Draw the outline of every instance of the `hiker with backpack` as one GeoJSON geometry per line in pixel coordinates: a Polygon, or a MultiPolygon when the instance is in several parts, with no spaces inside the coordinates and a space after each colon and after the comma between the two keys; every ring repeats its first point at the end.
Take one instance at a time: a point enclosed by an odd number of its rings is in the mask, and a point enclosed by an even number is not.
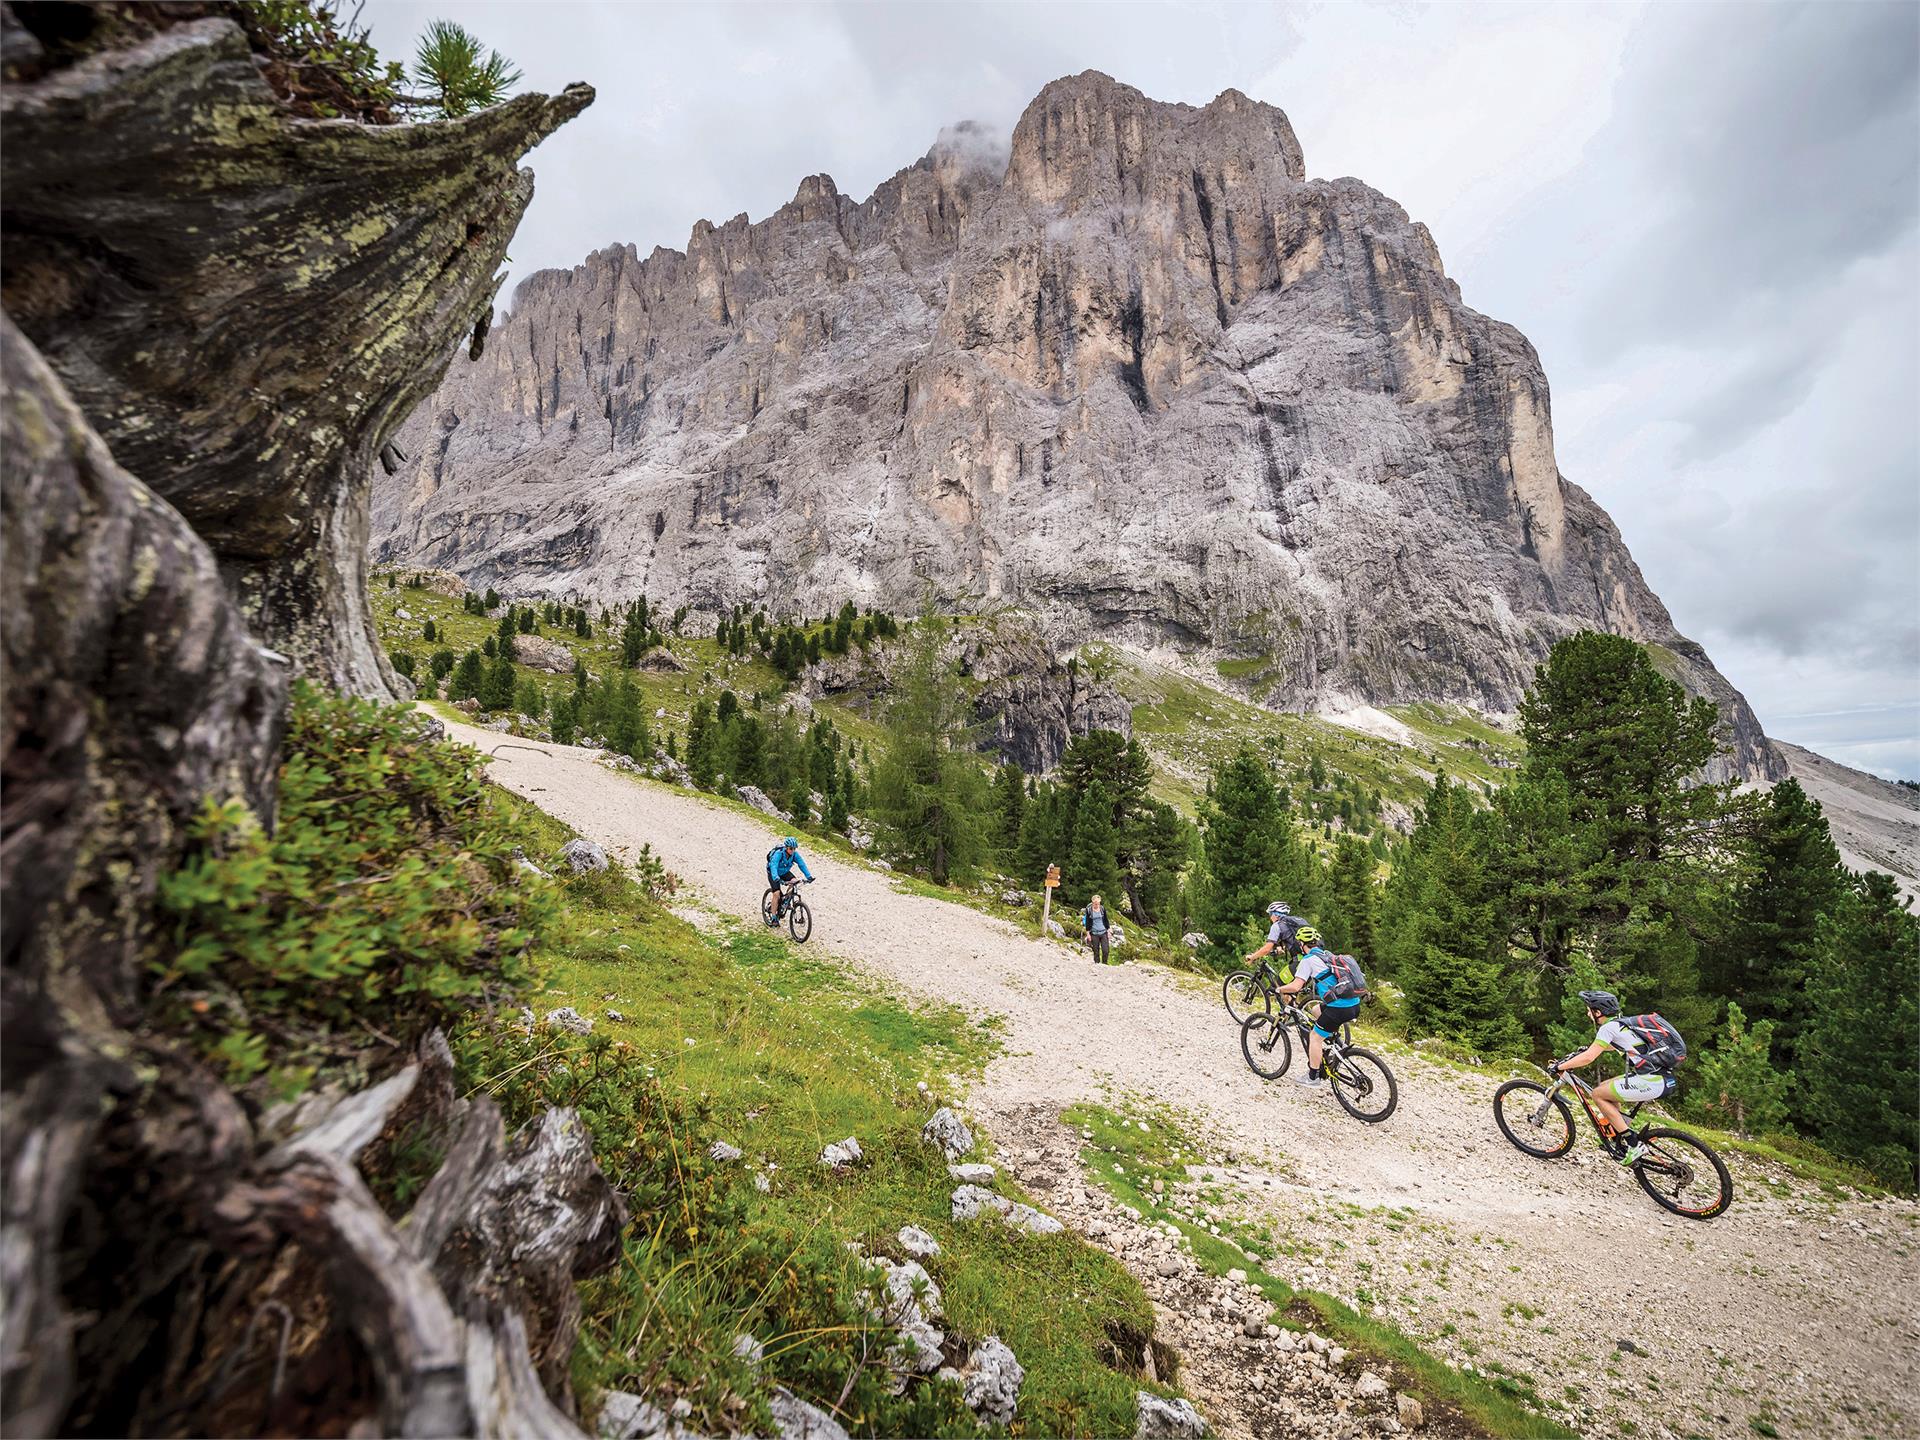
{"type": "Polygon", "coordinates": [[[1645,1154],[1641,1133],[1628,1129],[1620,1104],[1645,1104],[1672,1094],[1678,1083],[1673,1071],[1686,1059],[1686,1047],[1676,1028],[1655,1012],[1625,1018],[1619,998],[1609,991],[1578,992],[1597,1031],[1595,1041],[1584,1050],[1548,1065],[1550,1075],[1586,1066],[1612,1048],[1622,1053],[1627,1073],[1592,1088],[1591,1097],[1606,1124],[1608,1138],[1620,1137],[1627,1147],[1618,1162],[1629,1169],[1645,1154]]]}
{"type": "Polygon", "coordinates": [[[1333,954],[1320,943],[1321,937],[1313,927],[1301,927],[1296,938],[1309,948],[1296,965],[1293,980],[1276,991],[1283,996],[1297,995],[1309,986],[1321,1004],[1308,1043],[1307,1065],[1303,1074],[1295,1077],[1295,1083],[1312,1087],[1326,1084],[1322,1071],[1325,1041],[1333,1038],[1341,1026],[1354,1020],[1368,991],[1364,975],[1354,956],[1333,954]]]}

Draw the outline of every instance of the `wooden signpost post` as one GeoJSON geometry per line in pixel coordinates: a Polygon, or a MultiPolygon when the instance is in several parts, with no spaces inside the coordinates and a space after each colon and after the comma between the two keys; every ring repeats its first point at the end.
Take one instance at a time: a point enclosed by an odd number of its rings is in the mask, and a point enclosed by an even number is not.
{"type": "Polygon", "coordinates": [[[1051,898],[1054,890],[1060,884],[1060,872],[1058,864],[1050,864],[1044,881],[1043,920],[1042,931],[1043,939],[1049,932],[1048,928],[1050,917],[1051,898]]]}

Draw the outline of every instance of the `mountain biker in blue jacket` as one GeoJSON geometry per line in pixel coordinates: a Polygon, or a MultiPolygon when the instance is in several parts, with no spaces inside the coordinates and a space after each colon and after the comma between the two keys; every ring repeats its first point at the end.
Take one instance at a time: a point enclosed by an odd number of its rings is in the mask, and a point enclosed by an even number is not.
{"type": "Polygon", "coordinates": [[[810,884],[814,879],[799,851],[796,837],[788,836],[768,854],[766,863],[769,886],[775,893],[775,901],[768,923],[776,926],[782,917],[784,906],[784,884],[796,867],[810,884]]]}
{"type": "Polygon", "coordinates": [[[1351,1022],[1361,1008],[1359,998],[1329,1000],[1325,997],[1339,985],[1340,977],[1328,958],[1330,953],[1323,947],[1321,935],[1312,927],[1302,926],[1296,938],[1307,950],[1296,966],[1294,980],[1278,989],[1277,994],[1290,997],[1309,987],[1322,1003],[1309,1039],[1307,1065],[1302,1075],[1295,1077],[1295,1083],[1312,1087],[1324,1083],[1322,1064],[1325,1041],[1334,1038],[1341,1026],[1351,1022]]]}

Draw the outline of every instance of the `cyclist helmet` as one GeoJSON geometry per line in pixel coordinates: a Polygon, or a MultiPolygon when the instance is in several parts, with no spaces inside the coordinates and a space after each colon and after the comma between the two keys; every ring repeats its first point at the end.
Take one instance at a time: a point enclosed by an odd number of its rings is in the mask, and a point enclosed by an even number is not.
{"type": "Polygon", "coordinates": [[[1319,931],[1311,926],[1303,926],[1296,932],[1295,939],[1304,948],[1313,948],[1321,946],[1323,941],[1319,931]]]}
{"type": "Polygon", "coordinates": [[[1269,916],[1278,917],[1291,915],[1287,903],[1276,901],[1268,905],[1266,912],[1269,916]]]}
{"type": "Polygon", "coordinates": [[[1615,1017],[1619,1015],[1622,1007],[1619,998],[1611,992],[1601,990],[1579,991],[1579,997],[1590,1010],[1607,1017],[1615,1017]]]}
{"type": "Polygon", "coordinates": [[[797,850],[798,846],[797,838],[789,836],[784,839],[783,845],[786,850],[791,851],[797,850]]]}

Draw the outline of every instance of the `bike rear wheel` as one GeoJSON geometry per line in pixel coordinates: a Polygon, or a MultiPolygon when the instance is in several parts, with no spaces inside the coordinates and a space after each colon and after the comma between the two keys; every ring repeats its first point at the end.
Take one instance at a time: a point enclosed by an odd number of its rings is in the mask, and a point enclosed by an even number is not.
{"type": "Polygon", "coordinates": [[[1225,977],[1222,987],[1223,999],[1228,1012],[1236,1024],[1243,1024],[1249,1016],[1267,1008],[1266,989],[1254,972],[1239,969],[1225,977]]]}
{"type": "Polygon", "coordinates": [[[1719,1156],[1700,1139],[1681,1131],[1659,1128],[1644,1132],[1645,1155],[1631,1167],[1636,1179],[1649,1196],[1666,1210],[1686,1218],[1705,1220],[1723,1214],[1732,1201],[1732,1178],[1719,1156]]]}
{"type": "Polygon", "coordinates": [[[804,943],[811,934],[812,923],[810,909],[803,901],[796,899],[790,903],[788,911],[788,924],[795,942],[804,943]]]}
{"type": "Polygon", "coordinates": [[[1254,1012],[1243,1021],[1241,1029],[1241,1048],[1247,1064],[1254,1073],[1267,1080],[1277,1079],[1284,1075],[1289,1067],[1292,1054],[1292,1044],[1285,1024],[1266,1012],[1254,1012]]]}
{"type": "Polygon", "coordinates": [[[1497,1124],[1503,1135],[1516,1147],[1537,1158],[1550,1159],[1566,1154],[1572,1147],[1576,1134],[1575,1119],[1563,1096],[1554,1095],[1549,1103],[1549,1088],[1533,1082],[1515,1079],[1499,1087],[1493,1100],[1497,1124]]]}
{"type": "Polygon", "coordinates": [[[770,886],[763,895],[761,912],[763,923],[771,926],[775,924],[775,909],[780,891],[770,886]]]}
{"type": "Polygon", "coordinates": [[[1337,1059],[1329,1057],[1325,1070],[1335,1097],[1349,1114],[1365,1123],[1376,1124],[1388,1118],[1397,1106],[1397,1083],[1383,1059],[1364,1048],[1345,1049],[1337,1059]]]}

